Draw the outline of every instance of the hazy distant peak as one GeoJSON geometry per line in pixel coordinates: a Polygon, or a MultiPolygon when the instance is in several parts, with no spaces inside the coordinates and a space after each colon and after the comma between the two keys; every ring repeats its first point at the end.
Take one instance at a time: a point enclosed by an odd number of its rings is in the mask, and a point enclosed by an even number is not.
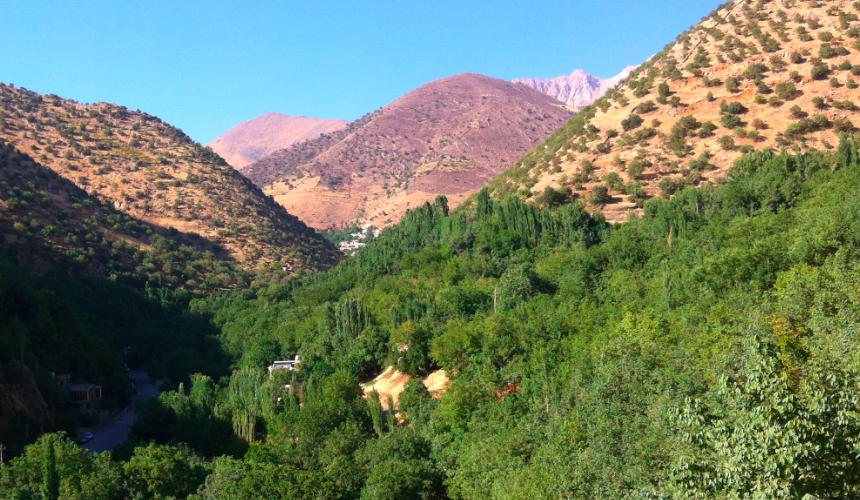
{"type": "Polygon", "coordinates": [[[264,157],[277,150],[288,147],[296,143],[346,128],[348,121],[336,119],[325,119],[286,115],[278,112],[270,112],[256,118],[241,123],[208,145],[234,168],[241,170],[249,164],[264,157]]]}
{"type": "Polygon", "coordinates": [[[620,74],[608,79],[601,79],[581,69],[577,69],[570,74],[548,79],[533,78],[527,79],[516,79],[512,82],[523,84],[550,96],[568,105],[578,109],[592,104],[620,81],[627,77],[636,66],[628,66],[620,74]]]}

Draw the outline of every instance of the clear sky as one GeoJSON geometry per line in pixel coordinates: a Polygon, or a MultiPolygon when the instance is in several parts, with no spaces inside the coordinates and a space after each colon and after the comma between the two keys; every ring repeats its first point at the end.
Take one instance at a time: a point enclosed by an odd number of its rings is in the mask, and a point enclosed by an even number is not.
{"type": "Polygon", "coordinates": [[[85,102],[108,101],[153,114],[179,127],[197,141],[207,143],[239,123],[270,111],[317,117],[355,119],[430,81],[466,71],[505,79],[559,76],[580,68],[601,77],[612,77],[626,66],[641,63],[720,4],[719,0],[367,0],[361,1],[293,0],[3,0],[0,6],[0,81],[85,102]]]}

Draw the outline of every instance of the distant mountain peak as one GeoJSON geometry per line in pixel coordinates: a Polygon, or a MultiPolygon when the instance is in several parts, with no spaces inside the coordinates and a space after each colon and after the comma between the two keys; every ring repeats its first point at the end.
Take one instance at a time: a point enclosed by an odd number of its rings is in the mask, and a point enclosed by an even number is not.
{"type": "Polygon", "coordinates": [[[512,82],[528,86],[577,109],[583,108],[592,104],[631,72],[636,66],[630,66],[614,77],[607,79],[601,79],[581,69],[574,70],[571,74],[547,79],[534,78],[526,79],[516,79],[512,82]]]}
{"type": "Polygon", "coordinates": [[[288,147],[299,142],[311,139],[346,128],[348,122],[340,119],[325,119],[286,115],[278,112],[269,112],[256,118],[241,123],[208,145],[232,166],[241,171],[248,165],[277,150],[288,147]]]}

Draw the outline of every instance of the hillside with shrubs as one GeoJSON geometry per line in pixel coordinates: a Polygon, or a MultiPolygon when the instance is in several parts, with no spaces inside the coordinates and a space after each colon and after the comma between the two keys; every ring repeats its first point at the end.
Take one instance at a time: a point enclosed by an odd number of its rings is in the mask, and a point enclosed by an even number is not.
{"type": "Polygon", "coordinates": [[[87,194],[136,219],[173,234],[184,233],[188,242],[200,241],[200,250],[215,249],[219,259],[235,261],[248,271],[262,270],[295,276],[336,263],[340,255],[330,244],[266,195],[209,149],[194,142],[180,130],[151,115],[112,104],[83,104],[52,95],[46,96],[10,85],[0,84],[0,139],[71,182],[87,194]]]}
{"type": "Polygon", "coordinates": [[[574,120],[492,182],[491,191],[500,199],[510,192],[550,206],[579,198],[596,210],[602,210],[610,221],[625,221],[630,212],[640,212],[645,200],[659,194],[671,195],[685,186],[724,178],[736,159],[749,152],[766,148],[785,149],[798,153],[814,149],[829,151],[837,146],[840,134],[856,131],[860,115],[860,3],[848,1],[757,1],[727,2],[640,67],[593,106],[583,110],[574,120]]]}
{"type": "Polygon", "coordinates": [[[0,140],[0,252],[15,259],[19,264],[37,273],[56,268],[110,279],[143,291],[145,286],[179,288],[195,291],[209,291],[247,286],[253,277],[234,262],[217,257],[223,250],[197,235],[167,229],[138,220],[91,195],[71,182],[0,140]]]}

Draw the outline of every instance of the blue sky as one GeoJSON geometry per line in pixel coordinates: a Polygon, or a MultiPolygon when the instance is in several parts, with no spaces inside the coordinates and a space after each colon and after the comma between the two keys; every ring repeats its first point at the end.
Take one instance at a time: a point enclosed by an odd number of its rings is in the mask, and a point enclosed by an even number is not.
{"type": "Polygon", "coordinates": [[[85,102],[108,101],[149,112],[183,129],[197,141],[207,143],[239,123],[270,111],[317,117],[354,119],[381,107],[422,84],[458,73],[473,72],[505,79],[558,76],[580,68],[602,77],[611,77],[626,66],[642,62],[720,4],[713,0],[576,0],[398,1],[151,0],[4,0],[0,7],[3,41],[0,45],[0,81],[85,102]]]}

